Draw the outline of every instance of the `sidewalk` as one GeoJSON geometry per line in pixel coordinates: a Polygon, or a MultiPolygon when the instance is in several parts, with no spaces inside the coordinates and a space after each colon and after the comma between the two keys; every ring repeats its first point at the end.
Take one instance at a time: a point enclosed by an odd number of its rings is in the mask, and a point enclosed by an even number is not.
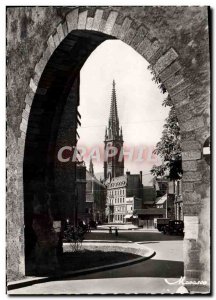
{"type": "MultiPolygon", "coordinates": [[[[128,278],[90,279],[64,280],[63,281],[49,282],[35,285],[10,291],[10,295],[17,294],[23,295],[32,294],[34,295],[39,294],[66,294],[70,295],[99,294],[154,294],[160,293],[171,294],[176,293],[180,286],[179,284],[168,285],[163,278],[151,278],[147,277],[139,278],[130,277],[128,278]]],[[[174,282],[178,279],[174,278],[169,278],[169,282],[174,282]]]]}

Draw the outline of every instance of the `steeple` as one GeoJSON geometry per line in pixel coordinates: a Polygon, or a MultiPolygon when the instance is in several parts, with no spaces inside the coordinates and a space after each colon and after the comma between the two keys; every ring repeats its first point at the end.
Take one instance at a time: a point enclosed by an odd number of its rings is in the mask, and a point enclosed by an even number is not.
{"type": "Polygon", "coordinates": [[[108,125],[108,134],[110,138],[114,138],[118,136],[119,136],[119,121],[117,107],[116,92],[115,88],[116,84],[114,79],[113,81],[113,85],[111,99],[110,113],[108,125]]]}
{"type": "Polygon", "coordinates": [[[117,107],[116,86],[116,84],[114,80],[113,79],[112,88],[111,99],[110,112],[109,116],[108,125],[105,130],[105,136],[104,145],[105,143],[104,149],[105,153],[104,168],[104,179],[107,180],[105,179],[121,176],[124,174],[124,157],[120,156],[123,150],[123,143],[124,143],[123,139],[122,128],[120,130],[119,121],[117,107]],[[108,160],[107,157],[107,153],[109,153],[109,149],[110,147],[114,147],[118,150],[116,155],[113,157],[108,157],[108,160]]]}
{"type": "Polygon", "coordinates": [[[94,175],[94,170],[93,165],[92,158],[90,158],[89,169],[89,173],[93,175],[94,175]]]}

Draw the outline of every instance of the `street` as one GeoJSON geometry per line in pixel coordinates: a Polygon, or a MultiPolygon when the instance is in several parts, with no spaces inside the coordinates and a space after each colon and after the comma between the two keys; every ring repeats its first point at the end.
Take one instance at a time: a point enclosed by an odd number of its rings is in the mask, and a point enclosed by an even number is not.
{"type": "Polygon", "coordinates": [[[105,231],[100,232],[100,230],[87,234],[87,239],[91,240],[116,239],[142,243],[156,252],[156,255],[152,258],[143,262],[115,269],[69,278],[57,281],[38,284],[10,291],[10,294],[86,294],[127,293],[172,293],[176,292],[179,286],[177,285],[168,285],[164,279],[168,279],[171,283],[183,276],[183,236],[164,235],[156,230],[141,230],[129,231],[131,230],[120,231],[118,238],[114,234],[110,235],[105,231]]]}

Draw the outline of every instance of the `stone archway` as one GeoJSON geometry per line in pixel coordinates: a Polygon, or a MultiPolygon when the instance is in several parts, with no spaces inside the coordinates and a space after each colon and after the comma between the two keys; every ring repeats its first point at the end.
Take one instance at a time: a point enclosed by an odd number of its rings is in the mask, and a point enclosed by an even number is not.
{"type": "MultiPolygon", "coordinates": [[[[203,116],[208,116],[209,98],[209,66],[205,64],[199,72],[203,74],[203,89],[197,89],[197,76],[190,75],[199,61],[199,55],[192,50],[196,48],[196,42],[194,36],[186,42],[190,56],[190,61],[181,49],[175,49],[172,39],[167,42],[157,38],[160,29],[154,27],[148,22],[150,13],[154,18],[159,13],[158,8],[149,8],[145,10],[146,21],[140,18],[139,7],[133,7],[129,15],[128,8],[120,12],[120,8],[99,8],[83,8],[67,9],[65,15],[61,19],[52,34],[44,37],[43,55],[36,63],[29,82],[29,86],[25,98],[25,107],[23,108],[18,141],[19,148],[17,152],[19,160],[16,165],[20,207],[18,212],[21,213],[19,227],[23,228],[23,163],[27,129],[32,128],[29,132],[36,134],[41,131],[36,122],[35,126],[29,127],[29,119],[31,115],[33,105],[35,105],[39,115],[43,113],[35,100],[45,98],[49,84],[47,78],[42,85],[44,72],[50,61],[55,58],[57,53],[69,36],[75,32],[83,34],[82,39],[86,35],[95,42],[94,47],[88,50],[89,55],[95,46],[107,39],[116,38],[121,40],[132,47],[148,61],[159,76],[169,92],[178,116],[182,136],[183,180],[183,190],[184,212],[185,216],[193,217],[191,223],[184,223],[188,232],[199,229],[198,236],[194,238],[193,234],[186,236],[184,242],[184,249],[185,275],[187,279],[203,279],[207,271],[205,264],[209,262],[201,255],[209,249],[209,241],[206,235],[210,226],[204,216],[203,211],[209,212],[209,194],[205,192],[209,189],[209,167],[203,159],[202,154],[202,146],[209,133],[209,124],[203,116]]],[[[19,240],[14,248],[19,258],[17,269],[19,273],[24,274],[23,230],[19,230],[18,234],[19,240]]],[[[204,18],[208,11],[193,10],[186,12],[190,15],[199,14],[204,18]]],[[[82,62],[76,71],[78,73],[88,54],[75,53],[82,62]]],[[[200,30],[206,30],[203,19],[200,23],[200,30]]],[[[71,43],[71,51],[74,51],[75,44],[71,43]]],[[[185,17],[184,12],[181,11],[177,13],[185,17]]],[[[9,236],[8,245],[12,245],[9,236]]],[[[66,90],[65,95],[67,96],[70,90],[66,90]]],[[[12,258],[14,254],[9,252],[12,258]]],[[[170,14],[163,9],[164,13],[170,14]]]]}

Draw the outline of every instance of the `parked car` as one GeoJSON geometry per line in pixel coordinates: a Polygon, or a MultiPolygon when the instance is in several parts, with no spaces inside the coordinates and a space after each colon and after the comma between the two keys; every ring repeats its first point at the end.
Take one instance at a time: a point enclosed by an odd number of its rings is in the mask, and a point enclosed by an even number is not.
{"type": "Polygon", "coordinates": [[[163,233],[166,234],[181,234],[182,236],[184,229],[184,222],[180,220],[170,220],[168,224],[164,226],[163,233]]]}
{"type": "Polygon", "coordinates": [[[157,225],[156,225],[158,230],[161,231],[163,231],[164,227],[165,226],[169,224],[170,219],[168,218],[158,218],[157,221],[157,225]]]}

